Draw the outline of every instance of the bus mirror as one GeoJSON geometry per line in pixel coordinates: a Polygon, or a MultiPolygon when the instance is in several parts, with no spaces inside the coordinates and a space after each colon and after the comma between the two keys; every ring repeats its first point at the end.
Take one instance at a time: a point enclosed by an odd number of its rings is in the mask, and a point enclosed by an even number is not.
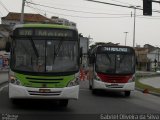
{"type": "Polygon", "coordinates": [[[6,52],[10,52],[11,44],[9,41],[7,41],[5,46],[5,50],[6,52]]]}

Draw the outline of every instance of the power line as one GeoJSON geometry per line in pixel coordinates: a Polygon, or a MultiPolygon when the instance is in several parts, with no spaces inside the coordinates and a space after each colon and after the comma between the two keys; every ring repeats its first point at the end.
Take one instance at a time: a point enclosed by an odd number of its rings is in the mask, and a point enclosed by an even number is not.
{"type": "Polygon", "coordinates": [[[28,5],[25,6],[29,7],[33,9],[36,9],[47,12],[53,14],[61,15],[66,16],[72,17],[85,18],[122,18],[131,17],[129,16],[124,16],[110,17],[94,17],[96,16],[89,17],[83,16],[71,15],[67,14],[57,13],[49,11],[43,10],[36,8],[34,8],[28,5]]]}
{"type": "Polygon", "coordinates": [[[117,0],[110,0],[113,1],[120,3],[125,4],[132,6],[134,5],[124,2],[121,2],[117,0]]]}
{"type": "MultiPolygon", "coordinates": [[[[42,11],[35,7],[29,7],[36,12],[36,13],[45,15],[46,14],[42,13],[42,11]]],[[[28,5],[24,5],[27,6],[28,8],[28,5]]]]}
{"type": "Polygon", "coordinates": [[[61,10],[65,11],[76,12],[83,13],[96,14],[100,14],[113,15],[130,15],[128,14],[117,14],[103,13],[93,12],[81,11],[68,9],[60,8],[52,6],[43,5],[31,2],[26,1],[26,3],[27,3],[40,6],[49,8],[61,10]]]}
{"type": "Polygon", "coordinates": [[[130,8],[134,8],[130,6],[128,6],[117,4],[111,3],[98,1],[94,0],[85,0],[87,1],[99,3],[111,5],[121,7],[130,8]]]}
{"type": "MultiPolygon", "coordinates": [[[[117,4],[110,3],[106,2],[104,2],[93,0],[85,0],[87,1],[99,3],[110,5],[119,7],[130,8],[134,9],[133,8],[135,9],[142,10],[144,9],[140,8],[139,8],[135,6],[128,6],[117,4]]],[[[160,13],[160,11],[154,10],[151,11],[154,12],[160,13]]]]}
{"type": "Polygon", "coordinates": [[[158,19],[156,20],[160,19],[160,16],[158,16],[152,17],[154,16],[150,17],[138,16],[137,15],[138,18],[151,19],[158,19]]]}
{"type": "Polygon", "coordinates": [[[4,9],[8,12],[9,12],[9,11],[1,1],[0,2],[0,3],[4,9]]]}
{"type": "Polygon", "coordinates": [[[0,10],[1,18],[3,15],[1,11],[0,10]]]}
{"type": "MultiPolygon", "coordinates": [[[[38,10],[39,11],[47,12],[52,14],[56,14],[57,15],[69,16],[69,17],[78,17],[78,18],[126,18],[131,16],[117,16],[117,17],[95,17],[95,16],[93,17],[93,16],[92,17],[78,16],[77,15],[62,14],[62,13],[51,12],[51,11],[42,10],[42,9],[36,8],[32,6],[26,5],[28,7],[32,9],[35,11],[35,10],[38,10]]],[[[150,16],[147,16],[147,17],[143,17],[143,15],[137,15],[138,18],[145,18],[145,19],[159,19],[158,17],[160,17],[160,16],[151,16],[152,18],[147,18],[150,17],[150,16]],[[157,18],[156,18],[157,17],[157,18]]]]}

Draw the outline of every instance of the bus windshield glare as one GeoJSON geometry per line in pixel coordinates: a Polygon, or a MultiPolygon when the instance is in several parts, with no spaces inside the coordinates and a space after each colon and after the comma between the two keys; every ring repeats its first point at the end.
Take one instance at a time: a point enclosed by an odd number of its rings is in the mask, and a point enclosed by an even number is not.
{"type": "Polygon", "coordinates": [[[30,37],[26,38],[22,37],[24,38],[15,38],[13,41],[13,47],[12,65],[12,69],[15,70],[29,72],[64,72],[77,71],[78,69],[78,44],[76,40],[71,40],[63,38],[46,39],[44,38],[34,38],[34,39],[30,37]]]}
{"type": "Polygon", "coordinates": [[[118,54],[112,53],[98,53],[96,59],[96,71],[101,73],[112,74],[130,74],[134,73],[135,60],[134,55],[130,54],[120,54],[116,53],[118,54]]]}

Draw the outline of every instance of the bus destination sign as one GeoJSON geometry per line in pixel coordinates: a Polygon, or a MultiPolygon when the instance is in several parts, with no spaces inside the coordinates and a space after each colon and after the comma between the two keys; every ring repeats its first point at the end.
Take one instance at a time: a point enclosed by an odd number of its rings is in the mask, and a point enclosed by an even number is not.
{"type": "Polygon", "coordinates": [[[104,47],[100,50],[103,51],[116,52],[129,52],[129,49],[128,48],[118,47],[104,47]]]}
{"type": "Polygon", "coordinates": [[[73,32],[69,30],[64,30],[50,29],[18,29],[18,35],[23,36],[33,36],[48,37],[73,37],[73,32]]]}

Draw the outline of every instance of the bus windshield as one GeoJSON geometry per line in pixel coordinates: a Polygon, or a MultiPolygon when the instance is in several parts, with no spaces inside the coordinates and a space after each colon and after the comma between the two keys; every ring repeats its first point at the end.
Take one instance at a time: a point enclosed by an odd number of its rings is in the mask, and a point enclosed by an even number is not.
{"type": "Polygon", "coordinates": [[[11,59],[12,59],[12,69],[21,71],[30,72],[64,72],[77,71],[78,69],[78,45],[77,41],[69,40],[70,39],[64,40],[65,38],[52,39],[48,39],[48,40],[40,38],[39,39],[23,38],[17,38],[13,40],[13,51],[12,53],[13,55],[11,59]]]}
{"type": "Polygon", "coordinates": [[[97,54],[96,61],[96,71],[98,72],[110,74],[130,74],[134,73],[135,69],[134,71],[135,67],[134,69],[135,60],[134,55],[130,54],[119,54],[107,53],[109,54],[105,53],[101,53],[103,54],[97,54]]]}

